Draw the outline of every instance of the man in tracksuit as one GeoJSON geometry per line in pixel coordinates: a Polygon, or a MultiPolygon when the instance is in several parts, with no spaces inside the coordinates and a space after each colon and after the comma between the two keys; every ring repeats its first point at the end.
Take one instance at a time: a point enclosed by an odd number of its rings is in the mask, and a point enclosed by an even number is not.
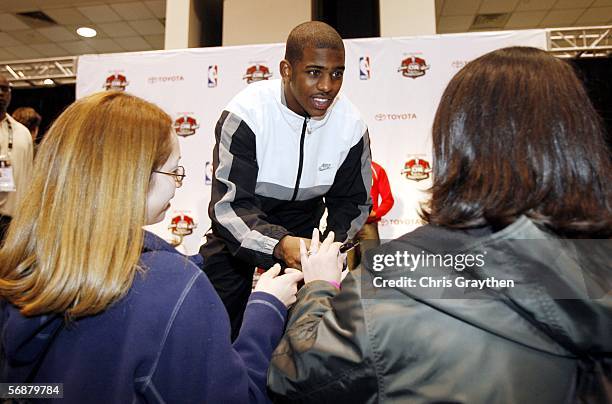
{"type": "Polygon", "coordinates": [[[293,29],[287,40],[285,58],[280,63],[281,80],[260,81],[250,85],[234,97],[222,113],[215,130],[216,142],[213,154],[213,178],[211,199],[208,211],[212,222],[212,229],[200,251],[204,258],[204,269],[225,304],[231,320],[233,338],[237,335],[250,291],[255,266],[267,269],[278,261],[289,267],[300,268],[299,239],[310,237],[313,228],[318,227],[323,211],[327,208],[327,231],[334,231],[337,242],[352,238],[363,225],[370,211],[371,163],[368,130],[356,108],[342,95],[338,95],[343,80],[345,52],[341,37],[334,29],[325,23],[313,21],[302,24],[293,29]]]}

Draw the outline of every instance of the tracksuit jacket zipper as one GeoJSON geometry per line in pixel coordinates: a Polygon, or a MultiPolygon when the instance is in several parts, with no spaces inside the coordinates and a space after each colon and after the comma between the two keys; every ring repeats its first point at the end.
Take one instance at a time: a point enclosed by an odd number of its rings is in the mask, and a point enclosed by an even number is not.
{"type": "Polygon", "coordinates": [[[304,146],[305,136],[307,125],[309,118],[305,116],[304,122],[302,128],[300,142],[300,150],[299,163],[296,181],[294,190],[293,195],[291,201],[295,201],[298,193],[301,177],[303,166],[304,150],[304,146]]]}

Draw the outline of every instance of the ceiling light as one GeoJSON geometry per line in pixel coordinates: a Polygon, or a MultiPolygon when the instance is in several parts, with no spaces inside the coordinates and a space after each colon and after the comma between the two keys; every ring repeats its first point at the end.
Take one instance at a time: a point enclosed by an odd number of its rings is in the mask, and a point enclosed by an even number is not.
{"type": "Polygon", "coordinates": [[[55,83],[52,79],[48,79],[48,78],[43,81],[43,85],[54,85],[55,83]]]}
{"type": "Polygon", "coordinates": [[[88,38],[94,37],[97,35],[97,31],[95,29],[87,27],[78,27],[76,31],[78,35],[88,38]]]}

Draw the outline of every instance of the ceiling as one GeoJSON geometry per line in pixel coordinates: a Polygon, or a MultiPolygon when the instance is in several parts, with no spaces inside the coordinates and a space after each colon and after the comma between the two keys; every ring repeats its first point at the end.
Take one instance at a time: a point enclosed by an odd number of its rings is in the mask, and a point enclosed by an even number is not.
{"type": "Polygon", "coordinates": [[[96,53],[105,53],[162,49],[164,45],[165,0],[42,0],[0,0],[0,61],[35,59],[96,53]],[[94,38],[86,39],[77,35],[75,31],[78,26],[87,26],[96,29],[99,34],[94,38]],[[53,21],[46,21],[17,14],[19,13],[41,11],[53,21]]]}
{"type": "MultiPolygon", "coordinates": [[[[96,53],[105,53],[164,49],[165,0],[0,0],[0,61],[36,59],[96,53]],[[85,25],[98,30],[98,36],[90,39],[79,37],[75,32],[76,28],[85,25]],[[51,22],[25,16],[17,13],[40,11],[50,18],[51,22]]],[[[436,0],[437,33],[445,33],[487,30],[612,25],[612,0],[436,0]]]]}
{"type": "Polygon", "coordinates": [[[436,0],[437,33],[448,33],[487,30],[508,30],[534,28],[550,28],[612,25],[612,0],[436,0]]]}

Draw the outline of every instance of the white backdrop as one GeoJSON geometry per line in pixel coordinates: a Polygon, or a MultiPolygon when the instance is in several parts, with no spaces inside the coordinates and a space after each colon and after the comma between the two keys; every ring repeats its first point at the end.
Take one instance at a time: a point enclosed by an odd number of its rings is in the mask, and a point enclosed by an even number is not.
{"type": "MultiPolygon", "coordinates": [[[[431,159],[430,131],[438,101],[449,79],[469,61],[491,50],[512,45],[524,45],[546,49],[546,32],[542,30],[513,31],[425,36],[419,37],[360,39],[346,41],[346,69],[342,91],[358,108],[369,127],[373,159],[383,166],[387,172],[396,202],[392,210],[384,217],[379,226],[381,238],[394,238],[420,225],[417,211],[420,202],[428,196],[423,191],[430,187],[429,166],[431,159]]],[[[191,218],[194,222],[193,233],[184,237],[181,249],[190,254],[196,253],[210,224],[207,211],[210,194],[210,174],[215,124],[221,112],[230,99],[253,79],[279,78],[279,63],[284,53],[284,44],[259,45],[97,55],[86,55],[79,58],[77,78],[77,98],[116,86],[155,103],[165,110],[176,120],[177,130],[181,135],[182,162],[187,174],[183,187],[179,189],[164,222],[150,227],[152,231],[169,240],[178,238],[170,231],[171,220],[183,224],[191,218]]]]}

